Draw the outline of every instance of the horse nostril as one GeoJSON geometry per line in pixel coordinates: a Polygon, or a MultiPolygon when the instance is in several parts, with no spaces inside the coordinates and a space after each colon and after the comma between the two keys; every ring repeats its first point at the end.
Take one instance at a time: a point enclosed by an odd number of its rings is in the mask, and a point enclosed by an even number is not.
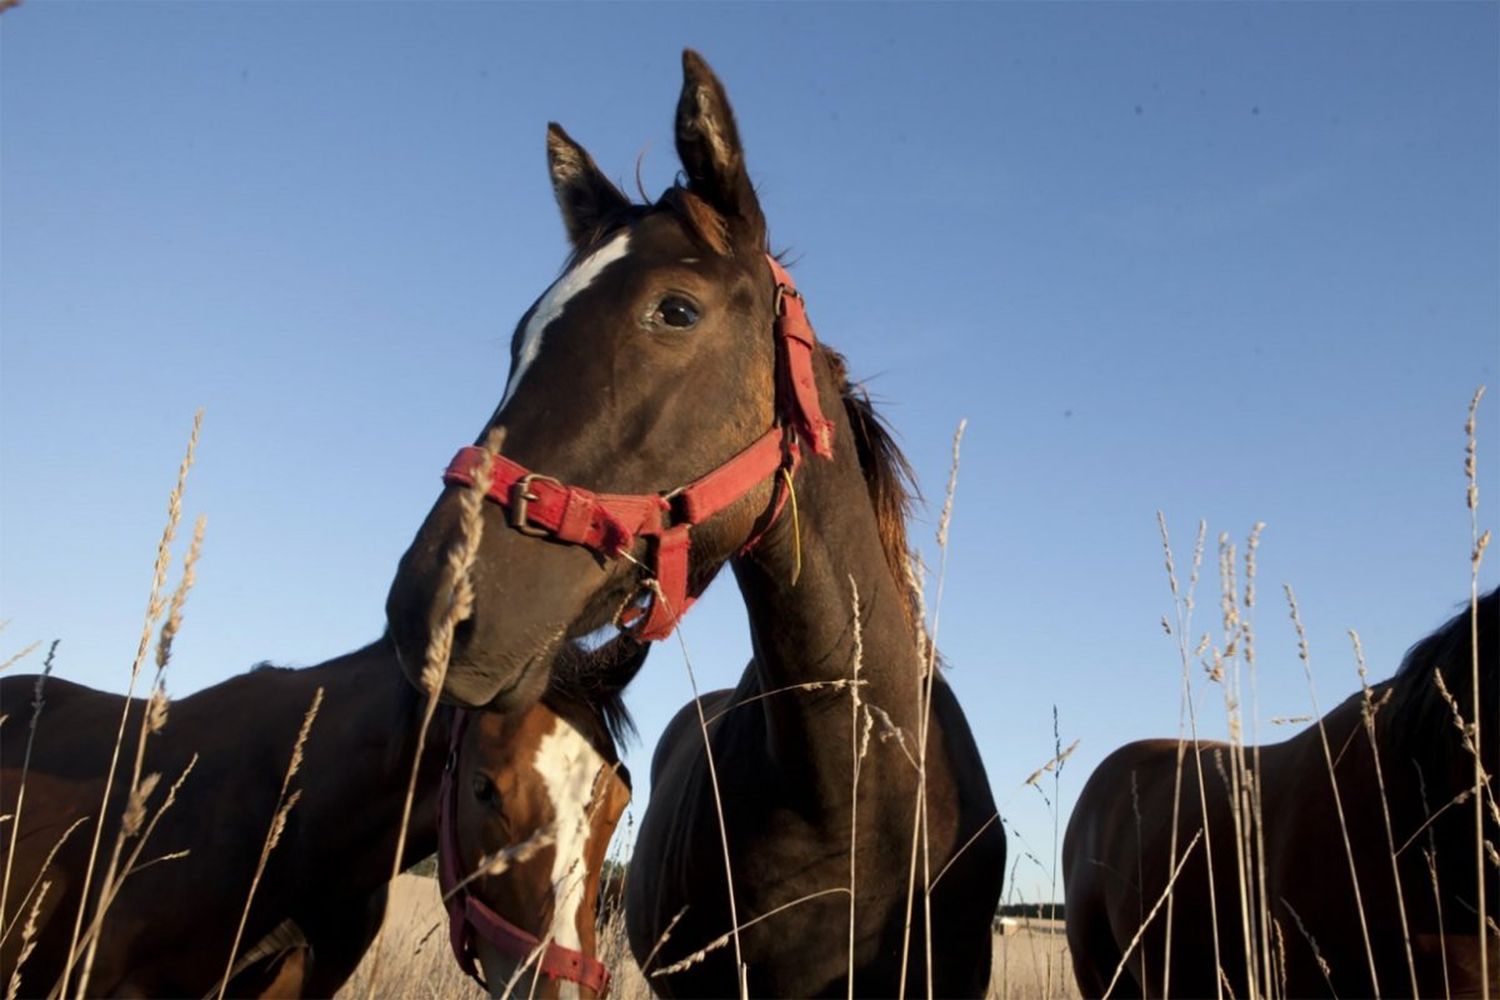
{"type": "Polygon", "coordinates": [[[457,650],[463,648],[472,640],[475,629],[475,623],[472,615],[455,624],[453,635],[453,649],[457,650]]]}

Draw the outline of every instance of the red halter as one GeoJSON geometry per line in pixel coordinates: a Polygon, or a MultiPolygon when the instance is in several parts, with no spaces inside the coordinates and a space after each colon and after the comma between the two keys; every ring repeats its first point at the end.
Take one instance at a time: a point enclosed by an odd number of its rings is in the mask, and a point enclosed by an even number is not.
{"type": "MultiPolygon", "coordinates": [[[[831,458],[833,425],[821,412],[812,361],[815,339],[802,299],[790,276],[774,258],[768,258],[775,283],[776,420],[761,437],[725,463],[689,484],[662,494],[601,494],[534,472],[501,455],[494,456],[486,498],[508,509],[510,526],[521,532],[585,547],[610,560],[629,552],[637,538],[653,539],[646,563],[659,588],[650,599],[637,630],[637,638],[654,641],[668,636],[697,595],[689,594],[690,529],[736,502],[780,470],[794,472],[801,460],[799,437],[820,457],[831,458]]],[[[446,484],[471,485],[485,451],[471,445],[460,449],[443,475],[446,484]]],[[[779,490],[772,505],[772,523],[787,499],[779,490]]]]}
{"type": "MultiPolygon", "coordinates": [[[[449,915],[449,940],[461,969],[483,987],[490,988],[479,976],[475,943],[476,934],[509,958],[528,960],[543,944],[538,937],[505,919],[464,888],[453,891],[462,879],[456,824],[457,817],[456,780],[457,761],[469,713],[459,710],[454,713],[450,750],[441,781],[438,819],[439,837],[439,883],[449,915]]],[[[610,980],[609,969],[597,959],[549,941],[537,960],[540,973],[550,978],[574,982],[603,996],[610,980]]]]}

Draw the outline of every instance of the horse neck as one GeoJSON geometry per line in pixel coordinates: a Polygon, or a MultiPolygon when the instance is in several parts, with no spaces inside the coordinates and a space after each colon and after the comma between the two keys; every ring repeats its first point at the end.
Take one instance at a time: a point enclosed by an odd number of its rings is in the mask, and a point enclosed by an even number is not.
{"type": "MultiPolygon", "coordinates": [[[[838,411],[833,461],[808,456],[796,481],[797,527],[787,507],[753,552],[735,561],[734,571],[749,613],[755,661],[763,692],[815,682],[848,681],[853,675],[858,641],[861,699],[884,710],[905,734],[917,731],[919,656],[903,606],[904,581],[895,579],[885,555],[875,513],[855,452],[847,419],[838,411]],[[859,611],[858,639],[854,625],[856,597],[859,611]]],[[[830,712],[827,692],[794,691],[761,700],[771,734],[768,745],[790,754],[830,752],[841,758],[837,766],[847,772],[849,714],[843,692],[834,696],[841,709],[830,712]],[[842,734],[838,740],[815,738],[817,729],[835,727],[842,734]]],[[[822,398],[836,399],[822,379],[822,398]]]]}
{"type": "MultiPolygon", "coordinates": [[[[337,865],[337,869],[353,879],[368,877],[373,888],[388,878],[422,716],[422,699],[403,677],[391,643],[385,638],[370,646],[297,673],[310,701],[314,688],[323,687],[323,702],[309,735],[304,763],[294,783],[305,791],[296,808],[305,860],[316,865],[337,865]]],[[[404,866],[436,850],[436,801],[441,769],[448,747],[448,711],[437,712],[425,742],[407,837],[404,866]]]]}

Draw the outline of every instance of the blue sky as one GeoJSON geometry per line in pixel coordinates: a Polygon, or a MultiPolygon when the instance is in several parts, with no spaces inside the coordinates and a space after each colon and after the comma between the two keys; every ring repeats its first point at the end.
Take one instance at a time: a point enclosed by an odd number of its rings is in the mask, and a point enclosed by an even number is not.
{"type": "MultiPolygon", "coordinates": [[[[555,275],[566,249],[544,171],[544,124],[558,119],[628,191],[638,154],[647,192],[660,193],[676,172],[670,129],[684,44],[702,50],[727,84],[776,246],[790,249],[818,331],[868,380],[917,468],[931,505],[913,533],[930,560],[954,426],[968,418],[939,637],[1011,829],[1023,895],[1049,895],[1053,815],[1025,777],[1051,756],[1054,705],[1064,742],[1082,740],[1060,781],[1063,818],[1090,767],[1122,741],[1178,731],[1179,656],[1158,623],[1171,609],[1154,512],[1166,513],[1184,564],[1198,518],[1237,540],[1263,520],[1258,624],[1261,718],[1305,713],[1308,697],[1279,586],[1297,588],[1325,708],[1356,686],[1345,629],[1358,628],[1376,677],[1467,596],[1469,535],[1462,469],[1464,408],[1478,384],[1493,386],[1479,422],[1482,526],[1493,525],[1500,443],[1500,8],[1492,4],[518,6],[490,4],[63,4],[30,0],[0,22],[0,575],[0,658],[34,639],[61,638],[59,673],[102,688],[124,689],[168,492],[195,408],[207,410],[186,512],[208,514],[206,547],[169,681],[181,696],[265,659],[310,665],[377,636],[393,568],[438,490],[440,468],[478,429],[503,391],[512,326],[555,275]]],[[[749,655],[743,609],[727,574],[683,627],[702,685],[729,685],[749,655]]],[[[677,644],[663,643],[630,696],[644,739],[629,755],[644,805],[646,760],[662,725],[689,694],[677,644]]],[[[1217,588],[1211,560],[1200,595],[1199,629],[1212,626],[1217,588]]],[[[1223,731],[1217,690],[1207,690],[1207,729],[1223,731]]]]}

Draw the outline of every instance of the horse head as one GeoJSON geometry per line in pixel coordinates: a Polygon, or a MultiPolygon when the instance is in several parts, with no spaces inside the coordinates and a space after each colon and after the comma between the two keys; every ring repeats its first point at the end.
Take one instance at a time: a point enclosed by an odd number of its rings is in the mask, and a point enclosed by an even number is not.
{"type": "MultiPolygon", "coordinates": [[[[718,568],[769,524],[786,497],[780,484],[800,458],[799,440],[826,456],[832,435],[817,406],[811,331],[789,278],[766,253],[766,226],[746,169],[735,120],[720,82],[699,55],[688,50],[675,124],[676,144],[686,180],[649,205],[633,205],[602,173],[588,153],[555,124],[548,126],[547,154],[553,188],[573,252],[562,274],[523,315],[512,337],[510,373],[497,406],[476,440],[494,451],[478,549],[472,572],[474,607],[455,632],[443,694],[453,704],[509,708],[530,704],[545,690],[550,663],[563,642],[610,623],[634,621],[645,638],[662,638],[718,568]]],[[[409,678],[419,683],[428,642],[454,591],[449,559],[462,531],[461,495],[480,475],[483,448],[462,448],[445,475],[446,486],[401,561],[386,604],[390,628],[409,678]]]]}
{"type": "Polygon", "coordinates": [[[615,743],[632,727],[619,695],[644,661],[648,647],[624,637],[592,654],[574,655],[568,644],[543,700],[515,713],[459,713],[441,800],[440,875],[449,906],[451,943],[462,968],[472,976],[483,969],[483,981],[492,994],[603,996],[610,974],[597,957],[597,903],[606,850],[631,795],[629,772],[619,760],[615,743]]]}

